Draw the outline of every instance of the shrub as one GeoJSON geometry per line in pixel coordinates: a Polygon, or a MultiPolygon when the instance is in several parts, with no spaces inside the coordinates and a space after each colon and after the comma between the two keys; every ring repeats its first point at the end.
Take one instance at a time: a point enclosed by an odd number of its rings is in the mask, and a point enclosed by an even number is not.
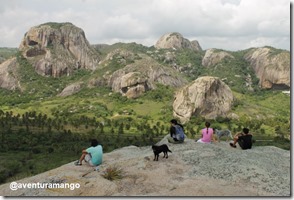
{"type": "Polygon", "coordinates": [[[114,167],[109,167],[103,172],[102,177],[104,177],[106,179],[111,181],[116,180],[122,179],[124,175],[122,174],[124,174],[122,170],[123,169],[121,169],[116,166],[112,166],[114,167]]]}

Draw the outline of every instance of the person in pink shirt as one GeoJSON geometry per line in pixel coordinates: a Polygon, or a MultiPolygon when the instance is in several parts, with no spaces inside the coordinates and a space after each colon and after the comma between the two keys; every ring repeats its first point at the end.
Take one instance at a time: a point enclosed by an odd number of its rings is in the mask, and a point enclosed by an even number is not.
{"type": "Polygon", "coordinates": [[[202,138],[201,137],[198,141],[197,139],[197,142],[202,143],[211,143],[211,141],[215,142],[214,133],[213,135],[213,130],[212,128],[208,128],[210,127],[210,123],[208,122],[205,123],[206,128],[205,128],[201,130],[202,138]]]}

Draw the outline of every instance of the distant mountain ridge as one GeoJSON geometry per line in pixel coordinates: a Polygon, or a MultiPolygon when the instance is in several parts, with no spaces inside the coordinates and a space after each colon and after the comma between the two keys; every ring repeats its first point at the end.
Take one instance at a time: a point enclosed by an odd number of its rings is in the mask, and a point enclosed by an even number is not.
{"type": "MultiPolygon", "coordinates": [[[[87,88],[100,87],[107,87],[129,98],[139,98],[148,91],[155,90],[159,84],[180,89],[199,78],[205,76],[210,76],[219,78],[230,88],[239,92],[253,92],[261,88],[272,89],[290,89],[290,52],[269,47],[253,48],[236,52],[214,49],[203,51],[198,41],[190,41],[177,32],[164,34],[153,47],[147,47],[134,43],[125,44],[121,43],[110,45],[103,44],[99,45],[90,45],[86,38],[83,30],[70,23],[57,23],[49,22],[31,28],[25,35],[20,45],[17,59],[10,59],[0,65],[0,87],[5,89],[26,92],[27,85],[31,80],[40,79],[35,74],[33,79],[27,76],[21,76],[24,64],[41,76],[58,78],[62,82],[65,76],[69,77],[79,73],[88,74],[79,79],[60,84],[51,92],[51,96],[69,96],[77,93],[87,88]]],[[[216,116],[206,112],[205,116],[216,116]]],[[[36,89],[37,85],[32,91],[43,89],[36,89]]],[[[212,101],[212,105],[218,105],[212,101]]]]}

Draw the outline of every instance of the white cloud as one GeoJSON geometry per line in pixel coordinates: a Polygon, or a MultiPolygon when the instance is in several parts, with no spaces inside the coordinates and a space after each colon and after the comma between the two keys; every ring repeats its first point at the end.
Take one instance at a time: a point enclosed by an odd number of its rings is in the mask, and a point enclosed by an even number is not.
{"type": "Polygon", "coordinates": [[[196,39],[204,49],[213,47],[231,50],[243,49],[248,47],[248,45],[270,45],[279,48],[290,49],[290,4],[288,0],[183,0],[119,0],[51,0],[49,4],[38,0],[0,0],[1,7],[0,10],[0,46],[18,47],[23,35],[30,27],[51,21],[60,22],[71,22],[84,30],[90,43],[135,42],[150,46],[156,43],[160,36],[169,32],[179,32],[185,37],[189,39],[196,39]]]}
{"type": "Polygon", "coordinates": [[[143,37],[148,34],[148,30],[147,26],[145,26],[138,20],[134,18],[129,14],[122,14],[124,15],[111,16],[106,19],[103,23],[104,28],[105,27],[104,31],[105,35],[112,37],[131,38],[139,38],[143,37]]]}

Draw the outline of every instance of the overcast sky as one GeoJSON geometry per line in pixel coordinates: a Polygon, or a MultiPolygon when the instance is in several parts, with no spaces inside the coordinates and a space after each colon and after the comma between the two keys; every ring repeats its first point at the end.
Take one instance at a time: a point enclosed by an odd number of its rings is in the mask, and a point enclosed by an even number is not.
{"type": "Polygon", "coordinates": [[[0,47],[18,47],[24,35],[31,27],[48,22],[70,22],[83,29],[90,44],[102,44],[100,43],[112,44],[118,42],[134,42],[149,46],[154,45],[159,38],[164,34],[171,32],[179,32],[186,38],[190,40],[198,40],[203,49],[214,48],[218,48],[228,50],[240,50],[252,47],[258,47],[266,45],[289,50],[290,48],[290,0],[52,0],[48,1],[40,0],[0,0],[0,47]]]}

